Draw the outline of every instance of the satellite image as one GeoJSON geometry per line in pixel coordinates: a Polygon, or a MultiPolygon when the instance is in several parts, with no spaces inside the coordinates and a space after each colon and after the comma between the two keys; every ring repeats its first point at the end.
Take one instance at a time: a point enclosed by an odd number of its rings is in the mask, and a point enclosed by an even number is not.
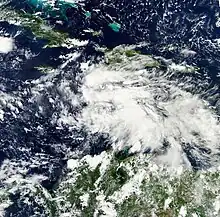
{"type": "Polygon", "coordinates": [[[220,2],[216,0],[0,0],[0,217],[220,217],[220,2]]]}

